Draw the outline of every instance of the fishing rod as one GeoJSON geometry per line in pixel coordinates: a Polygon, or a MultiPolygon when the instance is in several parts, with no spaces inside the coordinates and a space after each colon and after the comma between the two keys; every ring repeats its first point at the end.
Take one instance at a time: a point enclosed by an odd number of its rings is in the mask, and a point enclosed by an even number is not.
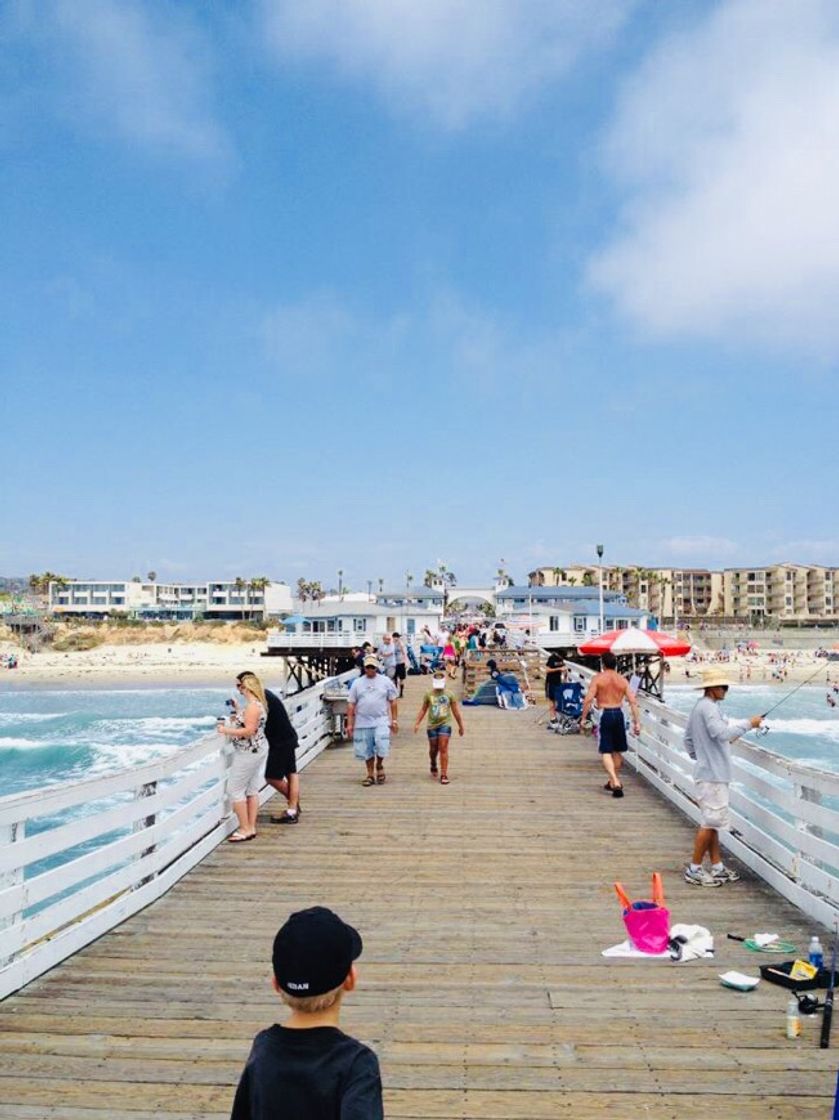
{"type": "Polygon", "coordinates": [[[820,1040],[820,1048],[825,1049],[829,1047],[832,1021],[835,983],[835,975],[837,948],[837,940],[839,940],[839,925],[835,925],[832,953],[829,988],[825,997],[820,1040]]]}

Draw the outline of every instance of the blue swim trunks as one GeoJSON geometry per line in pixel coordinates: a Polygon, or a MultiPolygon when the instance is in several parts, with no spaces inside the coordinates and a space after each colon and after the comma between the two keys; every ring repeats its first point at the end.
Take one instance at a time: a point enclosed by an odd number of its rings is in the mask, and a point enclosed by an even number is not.
{"type": "Polygon", "coordinates": [[[600,754],[615,753],[622,753],[628,750],[628,745],[626,734],[625,716],[621,708],[605,708],[602,713],[599,724],[599,742],[598,749],[600,754]]]}

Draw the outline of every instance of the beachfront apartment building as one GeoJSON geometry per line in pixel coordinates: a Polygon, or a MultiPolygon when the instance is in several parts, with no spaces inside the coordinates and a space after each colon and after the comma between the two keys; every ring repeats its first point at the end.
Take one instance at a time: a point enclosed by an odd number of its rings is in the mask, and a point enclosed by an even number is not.
{"type": "Polygon", "coordinates": [[[563,584],[597,590],[602,579],[604,589],[622,595],[628,603],[659,618],[679,618],[702,617],[721,612],[723,603],[723,572],[697,568],[647,568],[639,566],[601,565],[544,568],[539,568],[529,574],[529,585],[540,588],[555,587],[563,584]]]}
{"type": "Polygon", "coordinates": [[[800,625],[836,622],[839,615],[839,568],[791,563],[718,570],[699,568],[645,568],[637,566],[598,565],[540,568],[529,573],[530,584],[538,589],[564,583],[597,589],[602,578],[604,588],[624,595],[627,601],[661,620],[722,619],[800,625]]]}
{"type": "Polygon", "coordinates": [[[251,581],[237,579],[196,583],[164,583],[132,580],[127,581],[75,580],[50,583],[48,597],[48,610],[56,616],[102,619],[113,617],[125,617],[140,620],[193,621],[197,619],[231,621],[247,619],[262,620],[291,610],[292,602],[291,591],[285,583],[259,580],[251,581]]]}
{"type": "Polygon", "coordinates": [[[724,573],[724,591],[725,613],[753,621],[776,620],[780,623],[797,624],[835,622],[839,613],[839,569],[818,565],[804,565],[792,563],[783,563],[759,567],[726,569],[724,573]]]}

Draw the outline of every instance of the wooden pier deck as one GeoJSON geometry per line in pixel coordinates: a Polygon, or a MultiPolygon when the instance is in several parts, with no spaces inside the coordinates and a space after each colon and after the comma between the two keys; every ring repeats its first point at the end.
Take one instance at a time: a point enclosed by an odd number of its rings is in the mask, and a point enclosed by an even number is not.
{"type": "Polygon", "coordinates": [[[749,995],[722,989],[717,974],[731,967],[753,972],[760,961],[724,935],[775,929],[805,949],[810,927],[798,912],[753,878],[712,891],[688,887],[679,877],[693,827],[629,771],[623,801],[607,796],[592,741],[548,735],[533,709],[520,713],[466,708],[467,738],[453,741],[452,784],[444,788],[427,777],[424,735],[409,734],[422,683],[410,682],[385,786],[364,790],[349,746],[325,752],[303,776],[304,817],[297,828],[264,827],[256,843],[221,846],[167,896],[0,1005],[0,1115],[6,1120],[152,1120],[226,1117],[253,1033],[284,1015],[268,981],[272,934],[291,909],[326,903],[358,926],[365,940],[358,989],[347,1000],[341,1025],[374,1046],[381,1060],[387,1117],[417,1120],[518,1120],[615,1118],[823,1118],[830,1114],[839,1050],[818,1050],[819,1018],[805,1020],[799,1041],[784,1038],[785,992],[765,983],[749,995]],[[644,895],[651,869],[661,870],[674,920],[706,924],[718,939],[714,962],[605,961],[599,950],[623,939],[612,882],[619,878],[635,896],[644,895]]]}

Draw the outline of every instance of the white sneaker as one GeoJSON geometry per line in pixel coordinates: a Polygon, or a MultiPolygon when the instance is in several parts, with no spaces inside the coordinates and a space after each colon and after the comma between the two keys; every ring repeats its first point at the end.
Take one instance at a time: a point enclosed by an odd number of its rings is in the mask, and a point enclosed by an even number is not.
{"type": "Polygon", "coordinates": [[[733,869],[724,866],[721,870],[711,870],[711,874],[714,879],[720,883],[735,882],[739,881],[741,877],[739,873],[733,869]]]}
{"type": "Polygon", "coordinates": [[[693,870],[690,865],[686,865],[683,874],[684,880],[689,884],[704,887],[721,887],[724,880],[715,878],[712,874],[708,872],[703,868],[693,870]]]}

